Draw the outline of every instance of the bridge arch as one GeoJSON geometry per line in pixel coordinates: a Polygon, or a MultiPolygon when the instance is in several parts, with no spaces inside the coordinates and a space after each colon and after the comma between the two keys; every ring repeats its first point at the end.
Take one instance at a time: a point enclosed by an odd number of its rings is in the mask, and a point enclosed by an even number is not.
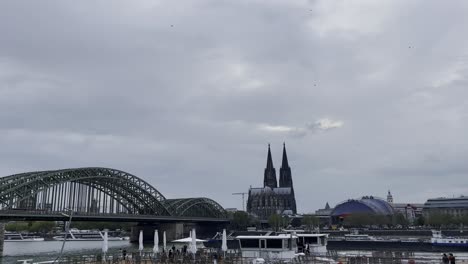
{"type": "Polygon", "coordinates": [[[116,169],[95,167],[29,172],[12,175],[0,178],[0,210],[7,210],[33,211],[46,214],[63,212],[68,207],[76,213],[82,215],[123,214],[170,217],[226,218],[226,213],[223,207],[213,200],[208,198],[197,198],[167,199],[155,188],[143,180],[129,173],[116,169]]]}
{"type": "Polygon", "coordinates": [[[213,200],[212,199],[200,197],[201,198],[192,198],[170,199],[163,200],[163,204],[175,215],[183,217],[199,217],[222,218],[226,218],[226,212],[223,207],[213,200]]]}
{"type": "Polygon", "coordinates": [[[23,173],[0,178],[0,208],[5,209],[32,209],[30,208],[57,211],[63,210],[68,205],[75,211],[80,203],[86,203],[89,210],[98,212],[105,208],[110,213],[117,213],[122,209],[131,214],[137,214],[171,216],[172,214],[163,203],[165,198],[159,191],[143,180],[131,174],[116,169],[93,167],[81,168],[23,173]],[[34,200],[41,200],[44,202],[39,206],[34,200]],[[61,195],[65,196],[66,192],[68,197],[56,197],[61,195]],[[102,197],[103,201],[97,200],[102,197]]]}

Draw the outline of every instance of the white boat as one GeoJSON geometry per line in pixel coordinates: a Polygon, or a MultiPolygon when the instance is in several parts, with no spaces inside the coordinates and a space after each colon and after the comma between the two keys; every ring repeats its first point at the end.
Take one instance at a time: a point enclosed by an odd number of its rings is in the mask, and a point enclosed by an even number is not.
{"type": "Polygon", "coordinates": [[[320,255],[327,254],[328,234],[310,233],[300,233],[292,232],[288,234],[287,233],[270,235],[251,235],[237,236],[236,238],[240,242],[239,243],[243,258],[260,259],[292,260],[293,258],[302,256],[306,254],[320,255]]]}
{"type": "Polygon", "coordinates": [[[44,239],[43,237],[27,235],[24,235],[20,233],[12,232],[5,232],[4,235],[4,241],[7,242],[37,242],[44,241],[44,239]]]}
{"type": "Polygon", "coordinates": [[[237,236],[236,239],[238,239],[240,244],[240,248],[242,253],[242,257],[247,258],[253,259],[278,260],[290,260],[294,258],[297,251],[297,236],[290,234],[280,234],[278,235],[252,236],[237,236]]]}
{"type": "MultiPolygon", "coordinates": [[[[70,230],[66,235],[66,240],[69,241],[102,241],[104,240],[104,236],[103,232],[99,231],[79,230],[70,230]]],[[[108,241],[118,241],[129,240],[129,237],[112,236],[108,236],[108,241]]],[[[65,237],[65,233],[60,236],[54,236],[53,239],[57,241],[63,241],[65,237]]]]}
{"type": "Polygon", "coordinates": [[[445,237],[443,236],[441,231],[439,230],[432,230],[432,234],[431,243],[434,246],[440,246],[461,247],[468,247],[468,238],[454,237],[445,237]]]}

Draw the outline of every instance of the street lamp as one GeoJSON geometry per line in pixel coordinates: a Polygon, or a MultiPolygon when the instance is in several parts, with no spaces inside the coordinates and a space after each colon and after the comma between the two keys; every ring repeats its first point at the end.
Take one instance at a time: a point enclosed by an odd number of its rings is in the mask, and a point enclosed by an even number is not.
{"type": "Polygon", "coordinates": [[[60,261],[61,257],[62,257],[64,248],[66,241],[70,228],[71,223],[73,215],[73,210],[68,208],[63,209],[70,212],[69,215],[66,214],[62,212],[60,213],[62,216],[69,217],[68,223],[65,223],[65,232],[63,240],[63,242],[59,256],[58,256],[54,262],[60,261]]]}

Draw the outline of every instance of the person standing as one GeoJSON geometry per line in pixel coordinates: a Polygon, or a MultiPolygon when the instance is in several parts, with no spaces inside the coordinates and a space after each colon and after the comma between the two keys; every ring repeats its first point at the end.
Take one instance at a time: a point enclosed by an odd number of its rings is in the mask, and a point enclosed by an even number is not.
{"type": "Polygon", "coordinates": [[[442,263],[445,264],[449,264],[449,259],[446,253],[445,252],[442,256],[442,263]]]}
{"type": "Polygon", "coordinates": [[[449,259],[449,263],[451,264],[455,264],[456,262],[455,263],[455,258],[452,253],[450,253],[448,259],[449,259]]]}

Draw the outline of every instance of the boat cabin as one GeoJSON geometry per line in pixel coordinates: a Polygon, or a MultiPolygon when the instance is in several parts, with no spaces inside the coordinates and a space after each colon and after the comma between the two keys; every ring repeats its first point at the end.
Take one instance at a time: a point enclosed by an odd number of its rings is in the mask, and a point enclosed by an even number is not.
{"type": "Polygon", "coordinates": [[[323,253],[323,254],[327,252],[326,248],[328,243],[328,234],[319,234],[301,233],[297,233],[297,238],[298,252],[307,253],[323,253]]]}
{"type": "Polygon", "coordinates": [[[239,240],[240,248],[242,253],[242,257],[251,258],[278,259],[293,259],[297,250],[297,243],[296,245],[297,236],[295,235],[279,234],[281,235],[269,236],[238,236],[235,238],[239,240]]]}

